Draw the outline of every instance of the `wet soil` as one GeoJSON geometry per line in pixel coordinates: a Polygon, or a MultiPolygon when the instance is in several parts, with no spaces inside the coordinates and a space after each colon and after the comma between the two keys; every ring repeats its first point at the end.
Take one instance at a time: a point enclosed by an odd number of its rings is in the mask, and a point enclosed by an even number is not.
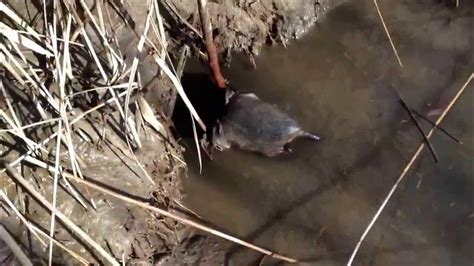
{"type": "MultiPolygon", "coordinates": [[[[104,125],[97,116],[89,122],[94,127],[80,126],[92,140],[91,144],[78,137],[74,141],[84,162],[84,174],[103,184],[164,206],[180,208],[180,201],[184,196],[182,182],[186,183],[186,206],[224,230],[312,265],[338,265],[344,263],[363,230],[406,161],[420,141],[420,137],[390,90],[390,86],[397,88],[410,105],[434,119],[473,69],[472,34],[473,4],[465,0],[457,10],[443,1],[428,0],[381,3],[381,7],[405,66],[401,72],[370,0],[345,3],[324,17],[320,15],[344,1],[243,0],[237,1],[209,1],[217,46],[226,56],[241,50],[247,55],[237,55],[226,75],[242,91],[253,92],[290,113],[308,130],[320,134],[323,140],[317,144],[296,143],[293,154],[273,159],[238,151],[219,153],[213,161],[205,160],[203,173],[199,174],[192,142],[180,142],[188,151],[189,177],[184,179],[181,149],[174,140],[152,132],[141,132],[144,141],[137,153],[138,159],[152,175],[155,185],[136,175],[140,171],[134,159],[129,156],[113,112],[104,125]],[[265,43],[284,42],[302,36],[301,41],[264,49],[252,62],[265,43]],[[316,19],[322,19],[308,34],[304,34],[316,19]],[[104,131],[107,137],[105,144],[99,141],[104,131]]],[[[441,158],[441,164],[435,165],[425,153],[365,242],[356,261],[357,265],[468,265],[472,260],[472,170],[473,144],[472,110],[472,89],[468,89],[463,98],[443,124],[465,142],[458,147],[439,132],[432,140],[441,158]]],[[[130,264],[147,264],[174,265],[183,263],[209,265],[256,263],[270,265],[277,262],[260,255],[189,229],[174,222],[105,197],[99,193],[91,193],[97,210],[87,203],[87,211],[64,189],[59,189],[60,208],[117,258],[125,257],[130,264]]],[[[162,76],[150,56],[144,55],[139,66],[146,99],[152,104],[160,121],[167,126],[172,124],[166,115],[174,95],[171,83],[162,76]]],[[[128,1],[127,10],[134,19],[135,33],[117,22],[116,34],[129,64],[136,54],[137,37],[142,32],[146,15],[146,1],[128,1]]],[[[2,175],[1,184],[21,211],[43,228],[49,228],[49,215],[36,202],[25,200],[25,193],[2,175]]],[[[35,243],[16,217],[0,208],[1,221],[16,237],[39,265],[47,260],[47,250],[35,243]]],[[[177,54],[182,44],[189,41],[199,47],[188,28],[163,5],[163,12],[169,36],[171,54],[177,54]]],[[[50,200],[52,190],[50,173],[26,165],[18,169],[50,200]]],[[[186,20],[197,28],[195,1],[168,0],[186,20]]],[[[97,259],[59,225],[57,235],[62,242],[90,260],[97,259]]],[[[70,257],[55,248],[55,262],[70,263],[70,257]]],[[[18,155],[2,146],[3,160],[18,155]]],[[[35,13],[17,7],[25,18],[35,13]]],[[[9,1],[14,5],[24,6],[24,1],[9,1]]],[[[197,70],[190,66],[187,74],[197,70]]],[[[121,21],[115,13],[113,21],[121,21]]],[[[91,7],[96,1],[86,1],[91,7]]],[[[67,152],[62,159],[67,162],[67,152]]]]}
{"type": "MultiPolygon", "coordinates": [[[[174,265],[182,263],[194,263],[206,265],[214,265],[223,263],[226,248],[229,244],[194,231],[171,220],[162,218],[136,207],[129,206],[98,193],[90,191],[61,179],[58,194],[58,209],[65,214],[115,257],[120,261],[124,258],[130,264],[146,263],[144,264],[174,265]],[[85,196],[80,202],[73,197],[74,191],[85,196]]],[[[95,114],[77,126],[73,141],[84,176],[111,189],[121,191],[138,198],[151,201],[160,206],[179,209],[184,194],[181,179],[185,174],[186,165],[182,162],[182,150],[173,137],[167,138],[153,130],[138,132],[142,140],[141,147],[135,147],[137,160],[130,155],[120,125],[118,113],[110,107],[105,114],[95,114]],[[153,177],[154,185],[142,175],[137,159],[153,177]]],[[[265,42],[283,42],[300,36],[329,8],[338,2],[276,0],[256,1],[210,1],[209,6],[215,30],[215,40],[221,52],[245,51],[255,56],[265,42]]],[[[144,96],[153,108],[159,121],[169,129],[172,123],[166,115],[175,94],[170,81],[163,76],[150,56],[145,52],[139,56],[140,62],[138,68],[144,96]]],[[[119,14],[111,7],[111,19],[104,18],[115,29],[110,33],[116,35],[119,48],[129,65],[137,54],[138,37],[143,31],[147,8],[146,1],[127,1],[125,8],[127,17],[133,18],[133,30],[126,26],[119,14]]],[[[171,55],[178,54],[181,45],[186,42],[199,48],[199,41],[187,38],[189,30],[184,27],[174,13],[166,8],[168,4],[174,6],[183,18],[192,22],[196,12],[196,1],[169,0],[162,4],[171,55]],[[181,30],[177,33],[173,31],[175,24],[181,30]]],[[[49,229],[50,216],[41,205],[30,199],[24,191],[13,183],[6,175],[2,173],[1,186],[22,212],[40,228],[49,229]]],[[[0,220],[24,247],[34,263],[45,264],[48,258],[47,247],[38,244],[16,216],[4,209],[0,209],[0,220]]],[[[18,169],[48,201],[52,200],[52,174],[25,163],[18,169]]],[[[89,248],[85,246],[59,223],[55,236],[65,245],[90,261],[100,261],[89,248]]],[[[35,15],[38,10],[42,11],[42,5],[36,1],[32,4],[21,1],[9,1],[10,5],[27,21],[37,21],[35,15]]],[[[53,256],[56,263],[64,264],[71,263],[70,257],[56,246],[53,256]]],[[[11,161],[20,154],[6,145],[1,147],[3,161],[11,161]]],[[[101,40],[91,26],[86,26],[86,31],[92,36],[91,41],[99,48],[101,40]]],[[[65,151],[61,155],[61,162],[68,166],[69,154],[65,151]]],[[[85,1],[95,15],[96,1],[85,1]]],[[[93,73],[99,71],[94,66],[83,62],[93,73]]],[[[84,15],[80,7],[76,5],[79,15],[84,15]]],[[[52,144],[46,147],[49,151],[54,149],[52,144]]],[[[49,160],[53,160],[55,154],[50,154],[49,160]]],[[[41,28],[41,23],[33,25],[41,28]]],[[[41,134],[33,131],[31,135],[41,134]]],[[[79,73],[85,69],[76,69],[79,73]]],[[[200,28],[197,21],[195,27],[200,28]]]]}
{"type": "MultiPolygon", "coordinates": [[[[327,11],[343,2],[340,0],[333,1],[319,0],[295,1],[287,0],[264,0],[260,1],[246,0],[233,1],[223,0],[221,1],[208,1],[208,6],[211,17],[211,22],[214,28],[215,42],[220,50],[229,52],[236,51],[246,52],[253,55],[257,55],[265,43],[285,43],[292,39],[301,37],[313,24],[318,19],[324,15],[327,11]]],[[[176,0],[171,3],[182,15],[184,19],[192,18],[197,16],[197,1],[176,0]]]]}

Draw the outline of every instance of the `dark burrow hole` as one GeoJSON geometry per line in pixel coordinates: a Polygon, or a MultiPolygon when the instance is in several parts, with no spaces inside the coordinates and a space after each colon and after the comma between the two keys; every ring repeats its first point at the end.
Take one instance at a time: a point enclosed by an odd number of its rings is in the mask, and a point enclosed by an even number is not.
{"type": "MultiPolygon", "coordinates": [[[[193,72],[185,72],[182,77],[181,81],[186,94],[202,120],[206,126],[208,133],[216,123],[219,117],[223,116],[225,104],[225,90],[219,88],[213,83],[208,74],[193,72]]],[[[181,97],[177,96],[176,102],[172,117],[176,132],[178,138],[187,139],[193,139],[193,125],[190,112],[181,97]]],[[[199,124],[195,121],[198,137],[201,138],[205,132],[200,128],[199,124]]]]}

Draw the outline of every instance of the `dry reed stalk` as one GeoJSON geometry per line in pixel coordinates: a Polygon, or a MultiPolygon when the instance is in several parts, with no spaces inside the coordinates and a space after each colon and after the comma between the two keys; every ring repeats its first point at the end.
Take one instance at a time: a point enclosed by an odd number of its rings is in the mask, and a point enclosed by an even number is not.
{"type": "Polygon", "coordinates": [[[438,129],[451,139],[459,144],[463,144],[463,142],[453,135],[447,131],[447,130],[440,126],[435,124],[435,122],[433,122],[429,119],[420,113],[415,110],[412,109],[411,112],[421,118],[428,123],[434,127],[435,127],[438,129]]]}
{"type": "Polygon", "coordinates": [[[435,163],[439,163],[439,159],[437,154],[433,146],[425,134],[423,130],[418,122],[414,116],[414,114],[405,101],[398,92],[397,90],[396,92],[397,94],[400,102],[402,106],[405,110],[409,116],[411,120],[415,125],[417,129],[422,136],[422,137],[430,152],[435,163]]]}
{"type": "Polygon", "coordinates": [[[399,56],[396,48],[393,42],[390,34],[386,25],[383,17],[378,5],[377,0],[374,0],[374,4],[375,6],[380,19],[383,26],[386,34],[388,38],[394,53],[396,57],[401,68],[403,68],[403,65],[401,60],[399,56]]]}
{"type": "MultiPolygon", "coordinates": [[[[113,50],[104,21],[102,4],[99,0],[97,7],[98,17],[94,16],[84,0],[76,1],[84,12],[85,19],[78,15],[72,2],[48,1],[42,0],[44,29],[41,35],[5,4],[0,1],[0,14],[4,14],[17,24],[15,29],[1,23],[0,29],[10,44],[0,44],[0,62],[22,87],[35,89],[29,91],[32,102],[43,121],[29,121],[25,127],[10,106],[11,116],[2,111],[1,116],[12,129],[0,130],[19,137],[26,143],[27,151],[7,165],[0,173],[7,171],[13,178],[16,183],[24,187],[31,195],[51,212],[50,232],[46,233],[34,227],[28,229],[44,235],[49,239],[49,264],[52,265],[53,244],[67,249],[54,238],[55,219],[59,219],[79,237],[92,247],[111,264],[117,265],[117,261],[98,244],[56,208],[58,182],[60,177],[67,183],[68,178],[79,182],[83,179],[79,165],[80,157],[76,155],[74,143],[72,141],[73,125],[81,121],[87,115],[109,104],[115,105],[136,143],[141,143],[133,119],[129,116],[128,104],[138,104],[130,101],[132,92],[141,89],[139,74],[137,70],[138,55],[144,47],[145,42],[161,56],[154,55],[154,59],[161,69],[172,82],[178,93],[183,99],[193,118],[205,131],[206,127],[187,97],[166,51],[167,43],[162,18],[159,12],[157,0],[149,0],[149,13],[144,32],[140,37],[137,54],[130,68],[125,67],[121,50],[113,50]],[[74,59],[69,53],[69,45],[76,45],[78,49],[88,54],[88,59],[100,70],[97,78],[104,86],[78,92],[69,87],[69,81],[76,79],[72,71],[74,59]],[[13,167],[24,161],[53,170],[53,199],[51,203],[38,193],[26,179],[15,171],[13,167]],[[81,113],[72,109],[75,96],[107,89],[111,96],[103,102],[81,113]],[[22,51],[23,47],[44,56],[47,70],[54,78],[54,86],[46,88],[42,74],[27,58],[22,51]],[[46,138],[35,140],[27,138],[23,131],[27,128],[48,123],[55,124],[53,134],[47,133],[46,138]],[[37,150],[49,152],[45,147],[52,139],[56,139],[54,168],[37,156],[37,150]],[[70,167],[72,174],[63,175],[59,156],[61,143],[67,148],[70,156],[70,167]],[[162,45],[157,49],[147,36],[149,25],[162,45]],[[92,44],[93,38],[85,26],[90,26],[98,36],[102,47],[97,47],[92,44]],[[52,3],[52,15],[48,16],[47,3],[52,3]],[[99,51],[104,51],[106,60],[102,60],[99,51]],[[126,84],[116,84],[122,80],[126,80],[126,84]],[[73,42],[80,36],[82,41],[73,42]],[[124,89],[120,94],[116,89],[124,89]],[[109,68],[113,73],[108,75],[109,68]],[[72,24],[75,30],[71,32],[72,24]]],[[[276,258],[291,262],[296,260],[275,253],[203,225],[142,202],[119,198],[129,203],[135,204],[194,227],[276,258]]],[[[199,5],[209,62],[214,72],[214,77],[219,87],[225,87],[225,80],[221,75],[216,49],[212,36],[212,28],[205,0],[199,0],[199,5]]],[[[146,102],[141,101],[139,109],[147,111],[141,115],[156,129],[161,129],[162,125],[155,123],[146,102]]],[[[196,127],[193,122],[195,139],[196,127]]],[[[79,259],[83,264],[88,261],[79,259]]],[[[116,36],[112,36],[116,43],[116,36]]],[[[199,32],[194,29],[199,37],[199,32]]]]}
{"type": "Polygon", "coordinates": [[[227,234],[202,224],[180,216],[172,213],[161,208],[151,205],[147,202],[140,201],[119,193],[111,190],[102,186],[91,182],[84,179],[80,179],[76,177],[69,173],[64,173],[69,179],[73,181],[84,185],[88,187],[106,194],[130,204],[140,207],[170,218],[189,226],[199,229],[203,231],[230,241],[254,250],[277,259],[278,259],[292,263],[296,263],[298,261],[293,258],[278,254],[269,250],[250,243],[233,236],[227,234]]]}
{"type": "Polygon", "coordinates": [[[89,262],[78,254],[68,248],[60,242],[55,239],[50,237],[47,233],[44,232],[40,229],[34,224],[29,222],[20,212],[13,203],[1,189],[0,192],[0,197],[2,198],[18,217],[20,220],[26,227],[36,238],[45,248],[47,245],[45,241],[37,234],[40,234],[49,239],[53,241],[55,244],[68,253],[79,262],[83,265],[89,265],[89,262]]]}
{"type": "Polygon", "coordinates": [[[68,253],[82,265],[91,265],[91,263],[87,260],[75,252],[68,248],[63,244],[57,240],[53,238],[52,238],[46,233],[33,224],[31,224],[33,231],[42,235],[47,238],[51,240],[59,247],[68,253]]]}
{"type": "MultiPolygon", "coordinates": [[[[348,266],[352,265],[352,263],[362,243],[366,237],[380,215],[397,188],[400,183],[404,178],[414,163],[421,153],[425,146],[425,143],[421,143],[416,151],[408,163],[407,163],[402,172],[394,184],[382,203],[375,214],[363,233],[353,251],[347,263],[348,266]]],[[[458,99],[467,87],[474,77],[474,73],[473,72],[461,88],[453,98],[443,112],[436,121],[435,124],[431,129],[427,135],[428,140],[432,136],[438,125],[442,122],[444,118],[451,109],[454,104],[458,99]]]]}
{"type": "MultiPolygon", "coordinates": [[[[119,266],[119,264],[114,257],[113,257],[106,251],[85,232],[65,215],[61,212],[54,208],[51,203],[44,198],[40,193],[36,191],[32,185],[29,182],[7,163],[4,165],[7,172],[11,177],[15,181],[20,185],[35,199],[58,218],[73,232],[91,247],[99,253],[108,263],[112,265],[119,266]]],[[[74,176],[75,175],[69,174],[75,180],[82,180],[74,176]]]]}
{"type": "Polygon", "coordinates": [[[9,247],[11,252],[14,254],[15,258],[19,261],[21,265],[26,266],[33,266],[31,260],[27,257],[25,253],[16,241],[11,235],[5,228],[3,225],[0,225],[0,239],[2,239],[5,244],[9,247]]]}

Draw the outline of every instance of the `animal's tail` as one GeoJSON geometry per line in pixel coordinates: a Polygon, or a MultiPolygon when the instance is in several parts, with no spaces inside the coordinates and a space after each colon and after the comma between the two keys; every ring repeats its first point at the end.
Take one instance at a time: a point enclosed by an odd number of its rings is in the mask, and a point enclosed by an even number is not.
{"type": "Polygon", "coordinates": [[[320,137],[314,134],[306,132],[303,132],[300,136],[300,138],[305,139],[307,139],[313,141],[319,141],[320,139],[320,137]]]}

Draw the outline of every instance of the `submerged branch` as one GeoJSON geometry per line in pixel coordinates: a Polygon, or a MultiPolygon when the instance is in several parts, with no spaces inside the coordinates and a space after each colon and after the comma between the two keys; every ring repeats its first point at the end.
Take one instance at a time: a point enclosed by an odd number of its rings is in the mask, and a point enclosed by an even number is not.
{"type": "Polygon", "coordinates": [[[459,144],[463,144],[464,143],[452,134],[447,131],[447,130],[440,126],[435,124],[436,123],[432,121],[417,111],[412,109],[411,111],[416,115],[421,118],[428,123],[434,127],[435,127],[445,134],[447,136],[459,144]]]}
{"type": "Polygon", "coordinates": [[[427,145],[435,163],[438,163],[439,161],[437,154],[434,148],[428,138],[425,134],[423,130],[414,116],[413,111],[412,113],[411,108],[409,108],[407,104],[398,92],[398,91],[395,90],[399,99],[399,101],[403,108],[405,109],[409,116],[411,120],[415,125],[422,136],[423,139],[426,145],[427,145]]]}
{"type": "MultiPolygon", "coordinates": [[[[425,146],[425,143],[421,143],[416,151],[410,160],[405,167],[380,206],[366,228],[361,236],[352,253],[347,263],[348,266],[352,265],[352,263],[362,243],[377,220],[385,207],[397,188],[421,153],[425,146]]],[[[474,71],[461,88],[450,102],[438,119],[436,120],[435,125],[429,132],[427,135],[428,140],[432,136],[437,127],[444,119],[447,114],[451,109],[454,104],[458,99],[467,87],[474,77],[474,71]]]]}

